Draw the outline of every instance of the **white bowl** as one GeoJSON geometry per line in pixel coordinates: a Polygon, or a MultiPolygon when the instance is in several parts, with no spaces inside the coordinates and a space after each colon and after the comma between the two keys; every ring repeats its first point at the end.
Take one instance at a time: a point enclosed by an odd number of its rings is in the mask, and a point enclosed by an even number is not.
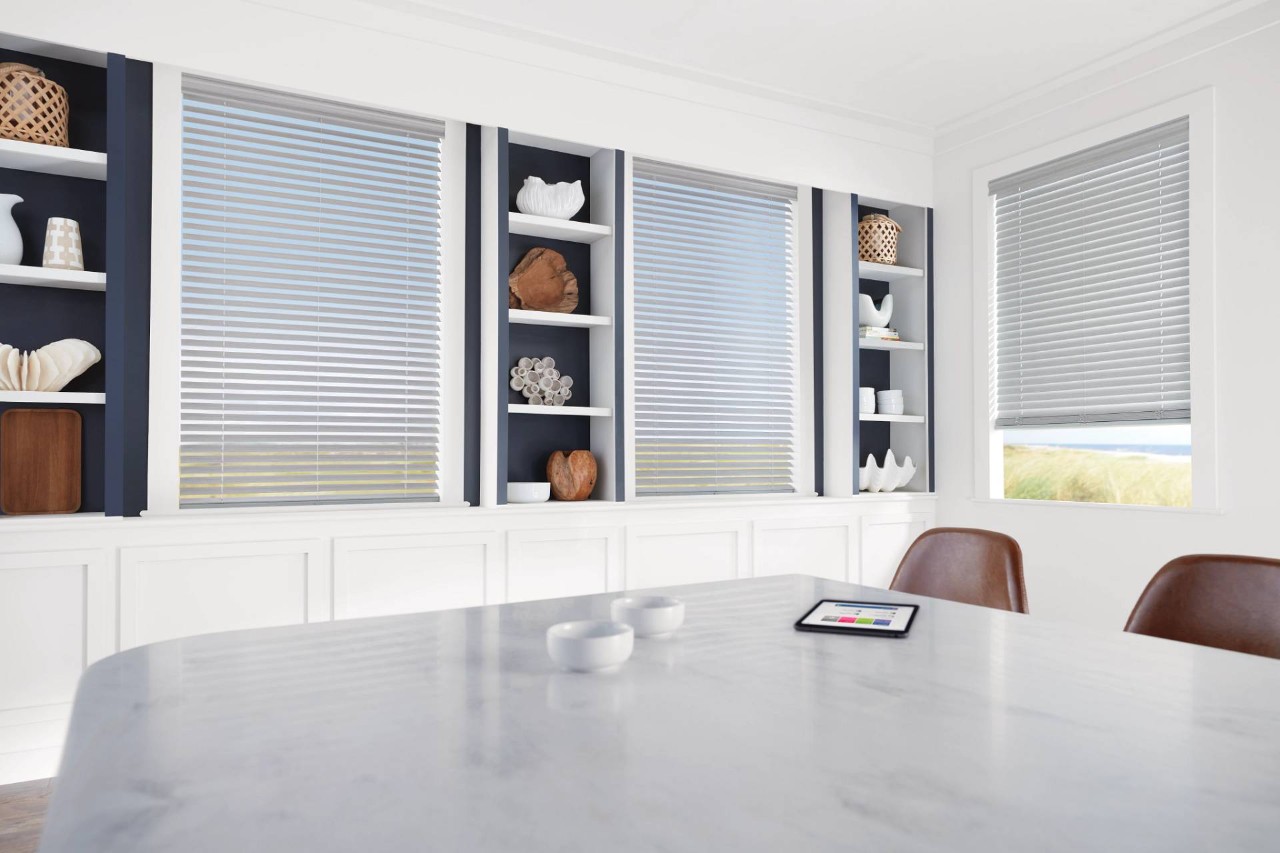
{"type": "Polygon", "coordinates": [[[681,600],[668,596],[637,596],[619,598],[611,602],[611,615],[615,621],[631,625],[638,637],[660,637],[669,635],[678,629],[684,621],[685,605],[681,600]]]}
{"type": "Polygon", "coordinates": [[[551,626],[546,633],[547,651],[553,661],[566,670],[577,672],[604,672],[616,669],[629,658],[633,650],[635,632],[631,626],[620,622],[584,620],[561,623],[551,626]]]}
{"type": "Polygon", "coordinates": [[[549,500],[550,494],[550,482],[507,482],[507,503],[537,503],[549,500]]]}

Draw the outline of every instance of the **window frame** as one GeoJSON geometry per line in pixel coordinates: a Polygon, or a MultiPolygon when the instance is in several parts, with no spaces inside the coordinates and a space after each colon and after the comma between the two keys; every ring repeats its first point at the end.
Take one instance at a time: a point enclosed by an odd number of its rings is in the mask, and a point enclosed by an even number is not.
{"type": "MultiPolygon", "coordinates": [[[[280,514],[391,509],[398,510],[464,506],[464,406],[441,406],[439,498],[433,501],[339,502],[321,504],[179,507],[181,426],[182,137],[182,83],[184,74],[209,77],[193,69],[156,65],[153,74],[152,281],[150,324],[148,455],[148,503],[144,515],[280,514]]],[[[441,360],[441,400],[463,400],[465,384],[466,124],[446,119],[442,155],[441,360]]],[[[341,96],[300,90],[263,82],[220,76],[221,80],[296,94],[346,102],[341,96]]],[[[412,114],[412,110],[368,105],[412,114]]]]}
{"type": "MultiPolygon", "coordinates": [[[[653,495],[637,495],[634,459],[636,459],[636,414],[634,381],[629,378],[625,384],[624,401],[626,422],[623,429],[626,444],[625,501],[642,505],[672,503],[711,502],[774,501],[816,497],[814,469],[814,358],[813,300],[815,296],[812,227],[812,186],[796,185],[791,272],[794,277],[793,310],[796,316],[794,367],[796,384],[793,492],[653,495]]],[[[751,180],[769,181],[770,179],[715,167],[658,156],[627,153],[625,159],[624,189],[625,233],[623,244],[623,303],[621,310],[624,325],[623,368],[627,377],[635,376],[635,314],[633,165],[634,157],[751,180]]]]}
{"type": "Polygon", "coordinates": [[[1215,309],[1214,89],[1208,88],[1145,109],[974,170],[972,188],[973,248],[973,367],[972,371],[974,500],[1047,506],[1072,506],[1152,510],[1171,512],[1218,511],[1220,498],[1216,366],[1217,319],[1215,309]],[[995,373],[991,324],[994,295],[994,200],[987,187],[992,180],[1185,116],[1189,119],[1190,161],[1190,271],[1192,490],[1192,507],[1158,507],[1118,504],[1011,499],[1004,497],[1003,430],[994,427],[995,373]]]}

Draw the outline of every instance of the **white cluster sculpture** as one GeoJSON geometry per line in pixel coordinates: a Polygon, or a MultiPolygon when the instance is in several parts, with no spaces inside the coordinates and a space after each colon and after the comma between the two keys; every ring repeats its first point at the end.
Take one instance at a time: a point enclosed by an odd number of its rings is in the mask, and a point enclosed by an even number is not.
{"type": "Polygon", "coordinates": [[[540,358],[521,357],[511,372],[510,386],[512,390],[521,391],[529,405],[563,406],[572,396],[573,380],[571,376],[563,375],[557,370],[554,358],[548,356],[540,358]]]}
{"type": "Polygon", "coordinates": [[[908,455],[902,464],[897,463],[892,450],[886,452],[884,467],[878,466],[872,454],[868,455],[866,465],[859,470],[859,486],[861,491],[878,492],[890,492],[908,483],[918,470],[908,455]]]}
{"type": "Polygon", "coordinates": [[[97,348],[85,341],[77,339],[64,339],[46,345],[37,350],[25,353],[9,345],[0,344],[0,390],[13,391],[59,391],[90,367],[101,360],[101,353],[97,348]]]}

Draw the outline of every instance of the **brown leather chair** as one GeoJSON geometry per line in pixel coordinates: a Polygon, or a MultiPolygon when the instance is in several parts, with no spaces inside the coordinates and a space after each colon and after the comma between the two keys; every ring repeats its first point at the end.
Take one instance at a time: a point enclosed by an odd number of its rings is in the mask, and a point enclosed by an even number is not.
{"type": "Polygon", "coordinates": [[[1280,560],[1232,555],[1188,555],[1171,560],[1153,577],[1140,597],[1125,627],[1125,631],[1280,659],[1280,560]]]}
{"type": "Polygon", "coordinates": [[[889,589],[1020,613],[1028,612],[1020,546],[1012,537],[993,531],[965,528],[933,528],[919,536],[904,555],[889,589]]]}

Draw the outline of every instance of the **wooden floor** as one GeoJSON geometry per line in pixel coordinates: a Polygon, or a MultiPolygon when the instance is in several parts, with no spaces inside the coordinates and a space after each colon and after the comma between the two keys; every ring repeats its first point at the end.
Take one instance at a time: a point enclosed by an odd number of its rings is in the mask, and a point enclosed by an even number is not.
{"type": "Polygon", "coordinates": [[[53,788],[53,778],[36,781],[0,786],[0,853],[34,853],[37,849],[47,807],[53,788]]]}

